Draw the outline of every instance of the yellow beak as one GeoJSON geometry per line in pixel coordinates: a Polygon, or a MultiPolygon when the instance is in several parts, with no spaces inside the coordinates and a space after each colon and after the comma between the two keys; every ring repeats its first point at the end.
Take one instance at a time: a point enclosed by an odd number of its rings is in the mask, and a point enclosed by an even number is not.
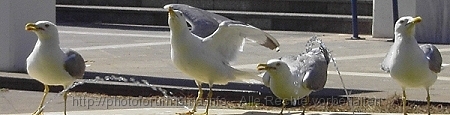
{"type": "Polygon", "coordinates": [[[267,70],[268,68],[267,64],[258,64],[257,66],[257,70],[267,70]]]}
{"type": "Polygon", "coordinates": [[[418,23],[422,21],[421,17],[415,17],[414,19],[413,17],[412,23],[415,23],[413,24],[418,23]]]}
{"type": "Polygon", "coordinates": [[[25,30],[29,31],[36,30],[39,28],[33,23],[27,23],[25,26],[25,30]]]}
{"type": "Polygon", "coordinates": [[[173,8],[171,7],[168,8],[169,16],[172,17],[176,17],[177,15],[175,13],[173,8]]]}

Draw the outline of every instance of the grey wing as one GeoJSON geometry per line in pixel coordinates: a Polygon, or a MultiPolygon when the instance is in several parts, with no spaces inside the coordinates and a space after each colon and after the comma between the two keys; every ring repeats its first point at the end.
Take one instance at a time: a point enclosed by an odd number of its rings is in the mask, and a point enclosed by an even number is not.
{"type": "Polygon", "coordinates": [[[439,73],[441,71],[442,61],[441,53],[439,51],[434,45],[430,44],[425,44],[420,46],[420,47],[424,52],[424,53],[429,62],[429,69],[436,73],[439,73]]]}
{"type": "Polygon", "coordinates": [[[66,56],[64,60],[64,67],[67,72],[73,77],[79,79],[83,78],[83,77],[85,70],[86,66],[85,65],[84,60],[80,54],[73,50],[64,48],[62,50],[66,56]]]}
{"type": "Polygon", "coordinates": [[[223,21],[220,26],[227,25],[227,27],[233,28],[239,31],[240,31],[240,36],[257,43],[262,46],[263,46],[272,50],[276,50],[278,53],[280,44],[279,43],[274,37],[260,29],[251,25],[247,24],[243,22],[237,21],[223,21]]]}
{"type": "Polygon", "coordinates": [[[215,32],[221,22],[231,20],[223,16],[213,13],[194,7],[188,5],[182,4],[169,4],[164,7],[171,6],[176,10],[178,10],[182,12],[188,22],[192,27],[191,32],[200,37],[206,37],[210,35],[215,32]]]}
{"type": "Polygon", "coordinates": [[[329,56],[328,55],[327,52],[321,52],[319,53],[312,53],[314,54],[309,53],[306,55],[309,55],[309,59],[308,57],[304,62],[306,68],[303,79],[304,86],[309,89],[314,90],[319,90],[323,89],[326,83],[327,79],[327,70],[329,62],[329,59],[325,57],[329,56]]]}
{"type": "MultiPolygon", "coordinates": [[[[238,51],[242,51],[244,43],[246,38],[261,44],[259,45],[268,44],[273,44],[272,47],[264,46],[270,49],[276,49],[278,52],[279,42],[274,39],[268,39],[267,33],[253,26],[237,21],[225,21],[220,24],[218,28],[212,35],[207,37],[202,41],[206,46],[207,49],[215,49],[227,62],[234,60],[238,51]],[[264,43],[269,42],[271,43],[264,43]]],[[[274,37],[269,37],[272,38],[274,37]]]]}
{"type": "Polygon", "coordinates": [[[271,77],[269,73],[268,72],[264,72],[262,78],[263,82],[265,86],[270,87],[270,81],[271,77]]]}
{"type": "Polygon", "coordinates": [[[293,67],[298,67],[303,65],[302,61],[306,58],[305,57],[301,55],[289,55],[281,57],[278,59],[288,64],[288,66],[293,67]]]}
{"type": "Polygon", "coordinates": [[[381,69],[386,72],[389,73],[390,71],[390,67],[392,63],[393,58],[392,60],[392,58],[393,52],[394,54],[396,49],[397,51],[396,47],[392,47],[392,45],[389,51],[386,55],[382,63],[381,64],[381,69]]]}

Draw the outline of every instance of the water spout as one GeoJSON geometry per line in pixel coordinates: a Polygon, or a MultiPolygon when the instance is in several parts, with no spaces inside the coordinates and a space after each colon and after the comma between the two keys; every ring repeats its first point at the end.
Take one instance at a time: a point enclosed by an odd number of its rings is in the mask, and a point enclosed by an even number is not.
{"type": "Polygon", "coordinates": [[[305,46],[307,52],[312,50],[313,48],[313,46],[318,45],[327,51],[331,60],[329,61],[332,61],[336,71],[337,71],[339,77],[343,87],[346,95],[348,97],[346,97],[349,102],[347,103],[350,103],[351,111],[354,112],[354,108],[352,102],[352,101],[349,96],[350,95],[346,87],[343,79],[340,72],[336,61],[331,52],[322,41],[321,39],[317,38],[318,37],[314,35],[307,43],[305,46]]]}

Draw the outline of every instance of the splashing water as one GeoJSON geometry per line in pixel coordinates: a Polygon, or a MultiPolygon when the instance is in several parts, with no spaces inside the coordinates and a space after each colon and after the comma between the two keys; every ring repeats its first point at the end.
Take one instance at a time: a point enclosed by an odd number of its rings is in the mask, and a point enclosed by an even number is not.
{"type": "MultiPolygon", "coordinates": [[[[152,84],[151,84],[146,80],[141,80],[139,81],[132,77],[128,78],[121,76],[112,75],[108,76],[109,75],[103,77],[97,76],[94,78],[99,81],[106,81],[119,82],[130,83],[141,86],[148,86],[153,89],[152,90],[156,91],[160,91],[165,97],[170,97],[167,94],[166,90],[161,89],[163,88],[156,87],[152,84]]],[[[173,92],[168,92],[171,93],[173,92]]]]}
{"type": "MultiPolygon", "coordinates": [[[[158,87],[152,84],[150,84],[147,80],[143,79],[139,81],[132,77],[128,78],[120,76],[110,75],[111,76],[106,76],[102,78],[100,76],[96,76],[96,79],[101,79],[98,81],[109,81],[118,82],[131,83],[140,86],[147,86],[151,88],[152,90],[161,92],[162,93],[164,98],[172,100],[172,102],[175,100],[181,100],[180,98],[171,96],[172,94],[173,96],[173,92],[168,91],[160,87],[158,87]]],[[[181,101],[176,101],[178,105],[182,105],[184,109],[189,109],[186,105],[188,104],[183,104],[183,102],[181,101]]]]}
{"type": "Polygon", "coordinates": [[[307,42],[305,46],[306,48],[306,52],[308,52],[312,50],[313,48],[313,46],[318,45],[323,49],[325,49],[328,53],[331,61],[332,61],[336,71],[337,71],[339,77],[344,89],[345,93],[347,97],[346,97],[350,104],[351,110],[353,112],[354,112],[354,108],[352,103],[353,103],[349,96],[350,95],[346,87],[340,72],[336,61],[333,56],[331,52],[325,45],[322,41],[321,39],[317,38],[317,36],[315,35],[308,41],[307,42]]]}
{"type": "MultiPolygon", "coordinates": [[[[124,77],[120,76],[112,75],[108,75],[110,76],[103,76],[105,77],[97,76],[93,79],[80,79],[75,82],[69,87],[56,94],[56,95],[51,98],[46,102],[43,105],[38,111],[37,113],[41,113],[47,105],[53,101],[56,97],[59,97],[69,90],[72,89],[77,86],[81,85],[85,83],[95,83],[100,81],[119,82],[130,83],[141,86],[147,86],[151,88],[152,90],[161,92],[165,98],[172,100],[173,103],[175,99],[176,100],[181,100],[180,98],[171,96],[169,95],[173,95],[173,93],[162,88],[149,83],[147,80],[136,80],[136,79],[131,77],[129,78],[124,77]]],[[[187,106],[187,104],[185,104],[181,101],[176,101],[178,105],[182,105],[184,109],[189,109],[187,106]]]]}
{"type": "MultiPolygon", "coordinates": [[[[151,84],[146,80],[141,80],[142,83],[146,85],[151,87],[153,89],[151,90],[157,91],[158,89],[151,84]]],[[[138,82],[134,82],[138,84],[140,83],[138,82]]],[[[166,97],[166,95],[164,95],[165,93],[162,94],[166,97]]]]}

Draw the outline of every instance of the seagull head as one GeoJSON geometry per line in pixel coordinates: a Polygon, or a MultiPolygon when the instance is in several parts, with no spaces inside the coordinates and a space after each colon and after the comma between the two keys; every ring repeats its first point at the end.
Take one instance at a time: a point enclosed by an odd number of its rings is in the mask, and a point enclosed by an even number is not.
{"type": "Polygon", "coordinates": [[[27,23],[25,26],[25,30],[34,32],[38,37],[40,39],[45,39],[52,38],[52,36],[56,36],[58,35],[58,31],[56,25],[49,21],[39,21],[35,23],[27,23]]]}
{"type": "Polygon", "coordinates": [[[417,17],[405,16],[406,17],[401,17],[400,20],[399,18],[395,24],[395,32],[397,33],[401,33],[406,34],[412,36],[414,34],[414,30],[415,24],[416,24],[422,21],[421,17],[417,17]]]}
{"type": "Polygon", "coordinates": [[[177,10],[174,10],[172,6],[168,5],[164,6],[164,9],[168,9],[168,18],[169,26],[186,26],[187,28],[187,24],[182,12],[177,10]]]}
{"type": "Polygon", "coordinates": [[[284,62],[278,59],[273,59],[269,60],[266,64],[261,63],[263,64],[258,64],[257,69],[260,70],[265,70],[269,72],[273,72],[284,69],[286,70],[290,70],[289,69],[288,65],[284,62]]]}

